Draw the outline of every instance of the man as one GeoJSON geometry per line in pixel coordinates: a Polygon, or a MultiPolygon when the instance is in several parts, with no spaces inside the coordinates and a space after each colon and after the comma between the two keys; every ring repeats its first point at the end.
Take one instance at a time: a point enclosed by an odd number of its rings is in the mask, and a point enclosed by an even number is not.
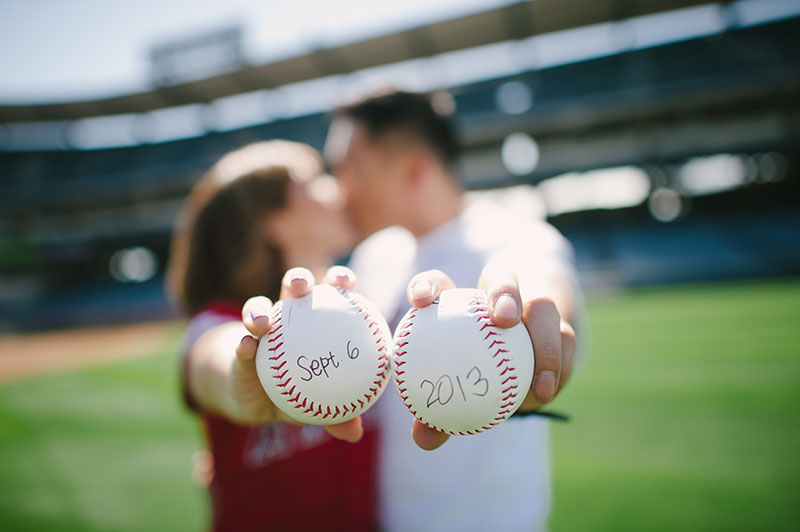
{"type": "MultiPolygon", "coordinates": [[[[358,290],[378,303],[393,328],[410,305],[421,307],[431,304],[441,290],[456,287],[478,287],[487,290],[493,322],[507,328],[522,320],[530,334],[535,354],[535,379],[520,412],[529,413],[550,402],[563,387],[571,374],[576,342],[572,324],[580,313],[580,298],[568,243],[548,224],[486,205],[467,206],[454,169],[459,150],[453,127],[443,108],[449,103],[446,97],[395,92],[371,98],[341,111],[331,126],[325,153],[347,195],[348,207],[364,241],[354,253],[351,265],[358,275],[358,290]],[[407,242],[390,226],[399,226],[411,233],[416,242],[407,242]]],[[[480,435],[450,438],[417,422],[394,393],[386,393],[376,407],[382,430],[379,467],[380,517],[386,530],[526,530],[546,528],[550,502],[550,462],[548,422],[534,416],[516,415],[503,424],[480,435]]]]}

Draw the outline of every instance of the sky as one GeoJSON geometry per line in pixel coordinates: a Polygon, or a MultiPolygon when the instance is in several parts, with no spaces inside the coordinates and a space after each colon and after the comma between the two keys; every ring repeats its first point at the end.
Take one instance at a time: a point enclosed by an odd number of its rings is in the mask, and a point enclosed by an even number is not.
{"type": "Polygon", "coordinates": [[[149,87],[148,52],[151,46],[239,23],[243,28],[245,57],[251,63],[262,63],[276,58],[296,55],[314,48],[355,41],[400,29],[490,9],[511,2],[507,0],[406,0],[400,3],[356,0],[217,0],[68,0],[0,0],[0,104],[43,103],[84,100],[145,90],[149,87]]]}
{"type": "MultiPolygon", "coordinates": [[[[401,2],[359,0],[0,0],[0,105],[40,104],[89,100],[144,91],[151,89],[148,56],[152,46],[239,24],[243,31],[243,49],[246,62],[257,64],[305,53],[316,48],[327,47],[495,8],[519,0],[405,0],[401,2]]],[[[514,52],[517,57],[537,56],[537,64],[507,64],[509,55],[500,44],[484,46],[482,51],[450,53],[445,65],[451,72],[443,82],[464,82],[473,78],[503,75],[514,69],[538,68],[613,53],[614,42],[608,42],[608,23],[591,28],[571,30],[521,41],[514,52]],[[462,71],[474,70],[476,65],[482,68],[480,75],[472,72],[465,78],[462,71]],[[528,53],[524,47],[536,46],[535,53],[528,53]]],[[[725,25],[717,8],[710,6],[640,17],[634,49],[717,32],[725,25]]],[[[800,0],[736,0],[731,6],[740,22],[746,25],[800,13],[800,0]]],[[[441,61],[428,62],[427,76],[442,76],[441,61]]]]}

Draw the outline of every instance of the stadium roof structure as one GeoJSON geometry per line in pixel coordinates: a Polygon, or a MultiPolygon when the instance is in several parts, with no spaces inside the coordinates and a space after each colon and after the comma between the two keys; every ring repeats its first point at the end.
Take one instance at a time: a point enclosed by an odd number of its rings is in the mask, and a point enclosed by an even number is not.
{"type": "Polygon", "coordinates": [[[708,0],[537,0],[512,3],[502,7],[335,47],[318,49],[310,53],[263,64],[246,66],[234,72],[173,86],[161,87],[145,92],[88,101],[49,104],[0,106],[0,123],[75,119],[129,113],[141,113],[179,105],[210,102],[217,99],[259,89],[267,89],[336,74],[344,74],[375,66],[433,56],[439,54],[498,42],[518,40],[530,36],[698,5],[707,4],[708,0]]]}

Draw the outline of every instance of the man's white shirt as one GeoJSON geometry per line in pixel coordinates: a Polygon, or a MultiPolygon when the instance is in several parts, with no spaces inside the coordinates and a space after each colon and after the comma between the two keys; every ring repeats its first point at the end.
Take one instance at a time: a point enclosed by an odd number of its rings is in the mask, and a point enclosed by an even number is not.
{"type": "MultiPolygon", "coordinates": [[[[379,509],[382,528],[389,531],[487,531],[546,530],[551,503],[551,465],[548,421],[537,417],[513,418],[491,430],[474,436],[452,437],[437,451],[422,451],[411,438],[412,416],[394,390],[389,389],[373,409],[381,427],[381,444],[379,452],[379,509]]],[[[574,272],[571,246],[551,225],[530,216],[521,216],[488,202],[475,202],[458,217],[434,229],[417,240],[401,228],[391,228],[372,235],[354,251],[350,264],[358,278],[357,289],[379,307],[393,328],[409,307],[406,295],[407,284],[415,273],[437,268],[449,276],[458,287],[475,287],[484,265],[498,257],[524,269],[537,270],[529,279],[520,276],[521,294],[536,290],[535,281],[551,267],[564,268],[571,274],[576,300],[581,298],[574,272]]]]}

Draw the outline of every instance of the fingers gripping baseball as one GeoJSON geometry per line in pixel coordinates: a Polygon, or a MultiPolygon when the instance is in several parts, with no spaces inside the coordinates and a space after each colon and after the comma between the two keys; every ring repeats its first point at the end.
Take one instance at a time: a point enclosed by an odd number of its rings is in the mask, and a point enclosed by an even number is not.
{"type": "MultiPolygon", "coordinates": [[[[515,275],[500,268],[487,267],[482,274],[478,287],[488,293],[487,304],[490,320],[501,328],[510,328],[519,323],[522,315],[522,308],[517,280],[515,275]]],[[[438,270],[430,270],[416,275],[410,282],[407,291],[408,299],[414,308],[424,308],[432,304],[442,291],[456,288],[454,282],[445,274],[438,270]]],[[[412,428],[412,436],[416,444],[424,450],[434,450],[444,444],[450,436],[446,433],[435,429],[416,419],[412,428]]]]}
{"type": "Polygon", "coordinates": [[[558,390],[563,364],[563,357],[561,321],[557,307],[551,298],[538,298],[526,302],[523,309],[523,321],[531,337],[534,349],[535,365],[532,392],[537,402],[542,405],[551,401],[558,390]]]}
{"type": "Polygon", "coordinates": [[[478,287],[486,292],[489,305],[490,316],[494,324],[502,328],[509,328],[515,326],[520,320],[522,316],[522,305],[517,278],[515,274],[502,267],[495,264],[489,264],[484,269],[479,280],[478,287]]]}
{"type": "MultiPolygon", "coordinates": [[[[574,356],[576,349],[576,335],[571,325],[562,319],[560,323],[561,355],[561,369],[556,391],[554,396],[558,394],[568,381],[571,375],[573,367],[574,356]]],[[[540,400],[532,389],[521,406],[520,411],[529,411],[536,410],[545,405],[547,401],[540,400]]],[[[534,386],[537,381],[533,380],[534,386]]]]}
{"type": "MultiPolygon", "coordinates": [[[[316,286],[313,274],[306,268],[293,268],[287,271],[282,280],[280,300],[268,314],[272,322],[253,355],[250,340],[244,339],[239,349],[255,368],[255,372],[272,407],[281,414],[302,423],[321,424],[333,437],[352,442],[358,441],[363,435],[362,419],[355,412],[365,409],[384,387],[388,365],[380,359],[388,331],[377,340],[375,329],[380,330],[377,314],[369,310],[369,303],[356,293],[350,293],[355,287],[355,274],[346,267],[336,266],[326,272],[323,283],[337,288],[316,286]],[[342,387],[342,377],[348,374],[357,378],[357,386],[342,387]],[[329,332],[322,335],[319,319],[338,320],[338,327],[326,322],[329,332]],[[294,301],[311,297],[314,303],[294,301]],[[359,393],[362,386],[367,394],[359,393]],[[334,422],[340,418],[347,419],[342,422],[334,422]]],[[[262,298],[262,310],[267,307],[262,298]]]]}
{"type": "Polygon", "coordinates": [[[247,300],[242,309],[242,322],[250,334],[257,337],[265,334],[269,331],[270,325],[269,314],[273,305],[270,299],[263,296],[256,296],[247,300]]]}
{"type": "MultiPolygon", "coordinates": [[[[325,430],[335,438],[353,443],[359,441],[363,435],[363,429],[362,418],[359,416],[351,420],[340,424],[324,426],[325,430]]],[[[325,278],[325,282],[334,286],[348,290],[355,290],[356,277],[353,271],[343,266],[333,266],[327,272],[325,278]]]]}
{"type": "Polygon", "coordinates": [[[421,449],[430,451],[438,448],[446,442],[450,436],[443,432],[437,431],[422,424],[419,420],[415,419],[412,428],[412,436],[415,442],[421,449]]]}
{"type": "Polygon", "coordinates": [[[407,290],[408,299],[412,306],[419,308],[423,308],[431,304],[439,295],[441,291],[451,289],[456,287],[454,282],[444,273],[439,270],[430,270],[420,273],[414,276],[409,283],[407,290]]]}
{"type": "Polygon", "coordinates": [[[280,296],[280,300],[291,298],[300,298],[310,293],[315,283],[315,278],[311,271],[305,268],[299,267],[288,269],[284,275],[282,282],[280,296]]]}
{"type": "MultiPolygon", "coordinates": [[[[439,295],[443,290],[455,288],[455,283],[445,274],[437,269],[419,273],[412,278],[407,287],[407,296],[411,305],[418,308],[429,306],[439,295]]],[[[412,428],[412,437],[416,444],[424,450],[432,450],[436,449],[445,443],[449,437],[449,435],[426,426],[415,419],[412,428]]]]}
{"type": "Polygon", "coordinates": [[[363,435],[363,431],[362,418],[360,416],[340,424],[328,425],[324,426],[324,428],[329,434],[335,438],[353,443],[358,442],[363,435]]]}
{"type": "Polygon", "coordinates": [[[558,392],[562,389],[571,376],[572,372],[575,352],[577,347],[576,334],[572,326],[564,320],[561,320],[561,334],[562,356],[562,365],[558,388],[558,392]]]}
{"type": "Polygon", "coordinates": [[[349,268],[342,266],[333,266],[326,272],[325,283],[348,290],[354,290],[356,283],[356,277],[354,272],[349,268]]]}
{"type": "Polygon", "coordinates": [[[271,422],[285,419],[274,406],[260,387],[255,364],[255,359],[258,343],[255,338],[245,335],[237,347],[232,369],[231,394],[241,412],[240,420],[252,424],[271,422]]]}
{"type": "MultiPolygon", "coordinates": [[[[242,320],[249,333],[256,337],[268,334],[270,327],[269,314],[273,305],[271,300],[263,296],[256,296],[247,300],[242,309],[242,320]]],[[[315,281],[312,273],[306,268],[297,267],[287,271],[283,277],[280,297],[281,299],[302,297],[310,293],[315,281]]],[[[341,266],[333,266],[327,273],[325,282],[348,290],[353,290],[355,286],[355,274],[348,268],[341,266]]]]}
{"type": "Polygon", "coordinates": [[[244,336],[239,344],[236,348],[236,360],[238,365],[252,364],[253,371],[255,371],[254,361],[258,346],[257,340],[251,336],[244,336]]]}
{"type": "MultiPolygon", "coordinates": [[[[297,422],[280,410],[267,396],[259,382],[256,364],[256,356],[259,344],[255,337],[266,336],[274,325],[270,318],[273,308],[273,302],[266,297],[258,296],[248,300],[242,308],[242,321],[251,336],[244,336],[236,349],[236,357],[233,364],[231,393],[242,411],[241,420],[250,423],[262,423],[280,421],[297,422]]],[[[299,299],[310,294],[315,283],[314,275],[307,268],[292,268],[286,272],[282,280],[280,299],[299,299]]],[[[362,419],[358,417],[345,422],[324,427],[333,437],[351,442],[359,441],[363,434],[362,419]]],[[[351,291],[355,286],[355,275],[350,269],[339,266],[335,266],[328,271],[325,278],[325,283],[351,291]]]]}

